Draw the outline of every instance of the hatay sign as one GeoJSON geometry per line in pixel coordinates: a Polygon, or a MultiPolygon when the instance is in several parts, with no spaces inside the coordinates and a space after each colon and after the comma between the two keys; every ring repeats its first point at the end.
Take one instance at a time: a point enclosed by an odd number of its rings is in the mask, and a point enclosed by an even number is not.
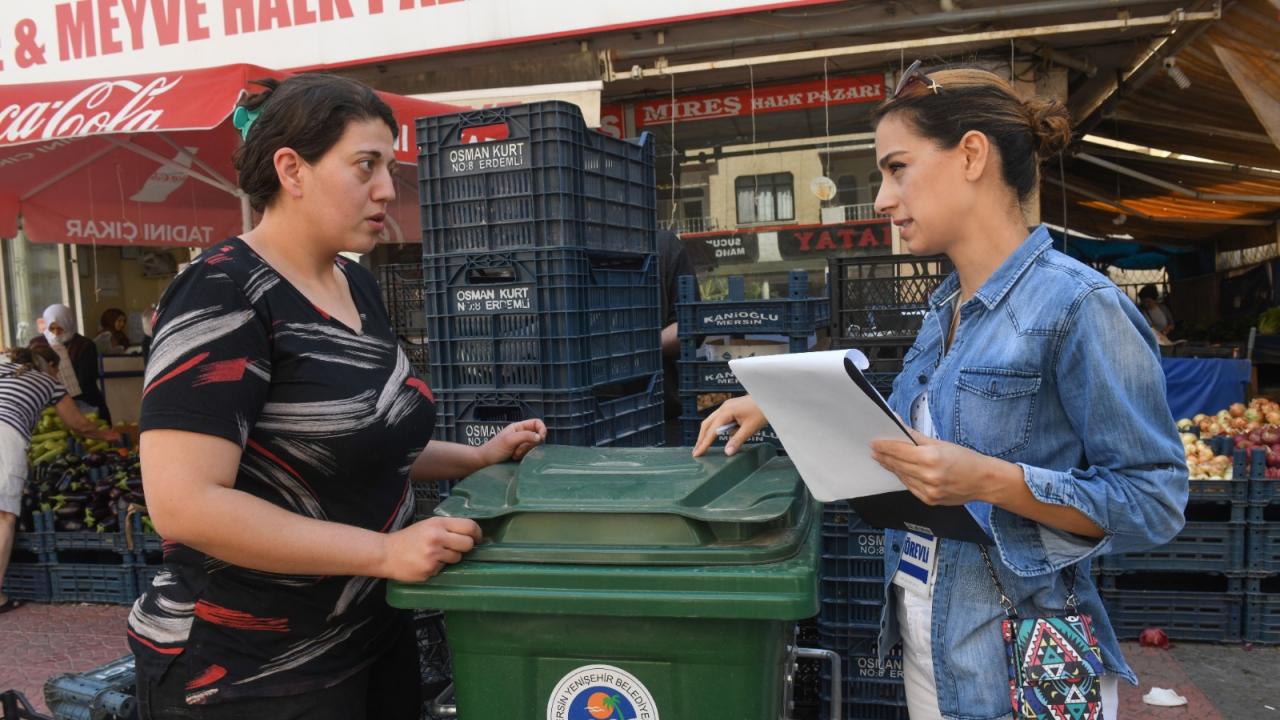
{"type": "Polygon", "coordinates": [[[659,0],[584,3],[579,0],[6,0],[0,3],[0,83],[25,83],[108,77],[219,66],[234,61],[282,70],[322,68],[600,32],[772,9],[833,3],[837,0],[659,0]]]}

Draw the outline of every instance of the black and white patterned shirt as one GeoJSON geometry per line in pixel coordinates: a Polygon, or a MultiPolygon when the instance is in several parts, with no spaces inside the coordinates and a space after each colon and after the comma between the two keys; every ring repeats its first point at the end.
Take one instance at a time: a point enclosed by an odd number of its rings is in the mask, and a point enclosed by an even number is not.
{"type": "MultiPolygon", "coordinates": [[[[408,470],[431,437],[435,419],[434,397],[425,382],[415,375],[398,345],[372,275],[359,265],[338,259],[363,324],[358,333],[318,309],[237,237],[209,250],[175,279],[162,298],[144,388],[140,430],[175,429],[225,438],[244,448],[234,488],[304,516],[389,533],[410,523],[414,505],[408,470]]],[[[215,703],[236,698],[296,694],[327,687],[353,674],[390,647],[404,616],[386,605],[383,580],[364,577],[322,577],[275,574],[235,566],[183,545],[165,542],[165,568],[135,605],[129,619],[130,643],[141,669],[157,678],[175,662],[185,681],[190,704],[215,703]]]]}
{"type": "Polygon", "coordinates": [[[61,400],[67,392],[61,383],[43,372],[28,368],[23,372],[24,366],[0,359],[0,422],[13,428],[28,440],[39,419],[44,408],[61,400]]]}

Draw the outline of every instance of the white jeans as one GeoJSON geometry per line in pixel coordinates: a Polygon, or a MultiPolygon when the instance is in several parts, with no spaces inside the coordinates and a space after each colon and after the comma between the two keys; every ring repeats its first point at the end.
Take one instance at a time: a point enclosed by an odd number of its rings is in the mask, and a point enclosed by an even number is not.
{"type": "MultiPolygon", "coordinates": [[[[932,611],[930,598],[893,585],[896,598],[896,614],[901,630],[904,660],[903,671],[910,720],[942,720],[938,702],[931,641],[931,621],[932,611]]],[[[1103,720],[1118,720],[1118,678],[1114,675],[1104,675],[1101,684],[1103,703],[1103,720]]]]}
{"type": "Polygon", "coordinates": [[[0,422],[0,510],[15,515],[20,515],[22,493],[27,477],[27,452],[29,440],[9,425],[0,422]]]}

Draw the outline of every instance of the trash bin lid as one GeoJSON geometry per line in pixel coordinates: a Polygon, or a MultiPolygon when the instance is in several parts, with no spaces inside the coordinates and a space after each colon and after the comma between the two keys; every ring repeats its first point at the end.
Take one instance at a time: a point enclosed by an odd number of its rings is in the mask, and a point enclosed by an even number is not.
{"type": "Polygon", "coordinates": [[[792,463],[766,444],[745,447],[731,457],[717,451],[693,459],[688,448],[594,448],[543,446],[533,450],[520,462],[490,466],[464,479],[436,509],[438,515],[472,518],[481,526],[485,539],[466,558],[481,562],[526,562],[580,564],[698,565],[776,562],[796,554],[815,515],[814,504],[792,463]]]}

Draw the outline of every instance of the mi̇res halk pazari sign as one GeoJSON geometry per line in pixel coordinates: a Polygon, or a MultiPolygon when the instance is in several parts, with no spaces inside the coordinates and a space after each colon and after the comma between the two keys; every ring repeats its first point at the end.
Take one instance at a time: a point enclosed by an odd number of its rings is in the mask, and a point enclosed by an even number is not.
{"type": "Polygon", "coordinates": [[[6,0],[0,3],[0,84],[25,83],[119,76],[150,72],[203,68],[238,62],[282,70],[320,68],[537,40],[770,9],[830,3],[835,0],[666,0],[581,2],[577,0],[6,0]]]}

